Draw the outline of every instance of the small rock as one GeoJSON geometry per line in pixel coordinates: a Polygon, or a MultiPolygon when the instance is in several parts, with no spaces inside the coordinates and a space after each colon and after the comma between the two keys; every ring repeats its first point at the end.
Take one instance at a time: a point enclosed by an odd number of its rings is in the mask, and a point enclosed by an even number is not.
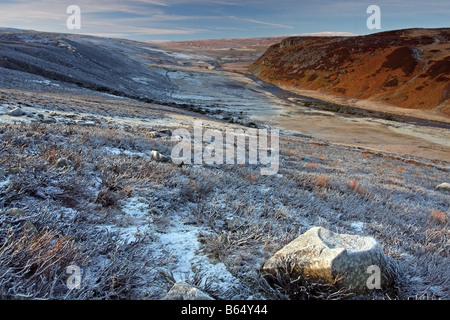
{"type": "Polygon", "coordinates": [[[171,162],[172,160],[171,156],[169,156],[163,155],[161,158],[160,162],[167,163],[171,162]]]}
{"type": "Polygon", "coordinates": [[[162,156],[158,151],[152,150],[151,155],[151,159],[154,161],[160,161],[160,160],[162,156]]]}
{"type": "Polygon", "coordinates": [[[0,178],[2,178],[6,175],[6,171],[0,168],[0,178]]]}
{"type": "Polygon", "coordinates": [[[46,124],[50,124],[55,123],[57,122],[55,118],[51,117],[48,117],[41,120],[41,121],[46,124]]]}
{"type": "Polygon", "coordinates": [[[18,208],[13,208],[6,211],[6,214],[12,217],[18,218],[22,218],[26,216],[25,215],[24,211],[18,208]]]}
{"type": "Polygon", "coordinates": [[[17,174],[21,173],[21,169],[18,167],[13,167],[8,170],[9,172],[9,173],[13,174],[17,174]]]}
{"type": "Polygon", "coordinates": [[[152,131],[150,133],[149,131],[146,135],[147,138],[151,138],[152,139],[161,137],[161,136],[158,132],[152,131]]]}
{"type": "Polygon", "coordinates": [[[59,158],[55,164],[55,167],[59,168],[63,168],[68,166],[69,164],[68,160],[64,158],[60,158],[60,160],[59,158]]]}
{"type": "Polygon", "coordinates": [[[448,183],[443,183],[439,185],[436,188],[436,190],[446,191],[450,191],[450,184],[448,183]]]}
{"type": "Polygon", "coordinates": [[[26,112],[24,111],[20,108],[16,108],[12,110],[7,113],[10,116],[16,117],[20,117],[26,115],[26,112]]]}
{"type": "Polygon", "coordinates": [[[170,156],[166,156],[161,154],[157,151],[153,150],[151,153],[151,157],[152,161],[161,162],[166,163],[171,161],[172,159],[170,156]]]}
{"type": "Polygon", "coordinates": [[[172,136],[172,131],[169,129],[161,129],[163,130],[159,130],[159,133],[170,136],[172,136]]]}
{"type": "Polygon", "coordinates": [[[164,300],[214,300],[213,298],[199,289],[183,281],[177,281],[173,286],[167,294],[164,300]]]}
{"type": "MultiPolygon", "coordinates": [[[[34,224],[31,221],[27,220],[23,220],[25,221],[21,221],[21,224],[28,234],[33,236],[37,235],[38,231],[34,224]]],[[[27,218],[23,210],[18,208],[13,208],[6,211],[6,214],[10,216],[19,219],[27,218]]]]}

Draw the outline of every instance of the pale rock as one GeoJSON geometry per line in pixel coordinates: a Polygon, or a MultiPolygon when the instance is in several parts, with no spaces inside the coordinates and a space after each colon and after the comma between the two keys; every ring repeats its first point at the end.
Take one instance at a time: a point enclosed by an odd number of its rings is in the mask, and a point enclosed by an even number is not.
{"type": "Polygon", "coordinates": [[[177,281],[173,286],[166,295],[165,300],[214,300],[213,298],[199,289],[183,281],[177,281]]]}
{"type": "Polygon", "coordinates": [[[445,191],[450,191],[450,183],[443,183],[439,185],[435,188],[438,190],[445,191]]]}
{"type": "Polygon", "coordinates": [[[151,153],[151,157],[152,161],[161,162],[169,162],[173,159],[169,156],[166,156],[161,154],[160,152],[153,150],[151,153]]]}
{"type": "Polygon", "coordinates": [[[354,293],[360,294],[367,293],[370,288],[366,285],[371,274],[368,270],[372,266],[378,267],[380,271],[380,280],[381,288],[392,285],[396,268],[395,261],[384,254],[380,244],[372,237],[338,234],[321,227],[313,227],[280,250],[263,265],[263,272],[275,275],[277,270],[281,270],[287,266],[293,269],[291,276],[295,278],[304,276],[321,283],[331,283],[337,278],[341,278],[339,285],[354,293]]]}
{"type": "Polygon", "coordinates": [[[147,138],[151,138],[152,139],[161,137],[161,136],[158,132],[152,131],[150,133],[149,131],[146,135],[147,138]]]}
{"type": "Polygon", "coordinates": [[[26,115],[26,112],[24,111],[20,108],[16,108],[12,110],[7,113],[9,116],[16,117],[20,117],[26,115]]]}

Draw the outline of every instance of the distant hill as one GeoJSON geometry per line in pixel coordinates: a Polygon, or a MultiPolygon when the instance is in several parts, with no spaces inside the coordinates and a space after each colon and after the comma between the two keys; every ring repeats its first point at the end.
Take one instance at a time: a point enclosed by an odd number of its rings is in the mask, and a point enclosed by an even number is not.
{"type": "MultiPolygon", "coordinates": [[[[120,39],[112,39],[79,35],[63,34],[0,28],[0,88],[14,88],[35,86],[38,82],[50,81],[60,85],[78,87],[125,97],[163,101],[168,100],[171,91],[175,88],[160,70],[146,66],[142,61],[138,60],[137,55],[143,52],[150,52],[151,45],[120,39]]],[[[163,54],[151,51],[155,59],[162,59],[163,54]]]]}
{"type": "Polygon", "coordinates": [[[280,85],[311,90],[316,90],[326,93],[350,98],[375,100],[403,108],[428,110],[450,116],[450,27],[441,29],[413,29],[384,32],[365,36],[345,37],[290,37],[272,46],[254,63],[249,67],[252,73],[263,80],[280,85]]]}

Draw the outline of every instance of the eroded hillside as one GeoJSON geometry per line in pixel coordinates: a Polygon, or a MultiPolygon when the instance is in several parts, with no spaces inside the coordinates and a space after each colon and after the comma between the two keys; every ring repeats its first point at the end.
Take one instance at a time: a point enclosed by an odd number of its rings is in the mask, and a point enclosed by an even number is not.
{"type": "Polygon", "coordinates": [[[450,117],[449,91],[450,87],[450,29],[446,29],[414,29],[385,32],[366,36],[350,37],[292,37],[270,47],[265,54],[254,63],[250,69],[253,74],[268,82],[302,89],[315,90],[349,98],[373,100],[404,108],[428,110],[450,117]]]}

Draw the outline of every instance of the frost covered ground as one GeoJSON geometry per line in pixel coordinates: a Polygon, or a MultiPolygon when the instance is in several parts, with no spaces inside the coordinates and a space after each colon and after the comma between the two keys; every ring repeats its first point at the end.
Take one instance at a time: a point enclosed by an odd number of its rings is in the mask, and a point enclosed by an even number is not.
{"type": "Polygon", "coordinates": [[[50,79],[37,68],[27,72],[14,69],[35,61],[0,68],[0,254],[0,298],[10,299],[163,299],[175,281],[184,280],[199,287],[216,299],[298,299],[299,295],[287,289],[269,287],[259,271],[265,261],[286,244],[313,226],[322,226],[338,232],[373,236],[400,265],[396,288],[353,299],[391,298],[396,299],[450,299],[449,283],[450,233],[449,228],[450,194],[435,187],[450,180],[448,154],[448,130],[435,130],[372,119],[344,118],[331,113],[294,106],[276,97],[245,76],[217,69],[207,55],[164,51],[152,45],[126,41],[73,36],[67,39],[50,35],[32,35],[22,39],[13,33],[2,36],[9,44],[17,41],[30,51],[22,57],[30,58],[30,52],[55,52],[62,58],[71,57],[67,69],[83,64],[75,75],[80,83],[64,78],[56,63],[48,63],[54,73],[50,79]],[[256,165],[181,165],[152,161],[152,150],[169,156],[178,139],[172,140],[169,130],[184,128],[193,133],[194,121],[202,121],[205,128],[221,130],[255,127],[280,127],[280,166],[277,174],[263,177],[256,165]],[[81,269],[80,289],[70,290],[67,285],[69,265],[81,269]],[[95,62],[104,48],[113,53],[111,58],[84,66],[83,56],[95,62]],[[8,115],[18,107],[23,111],[19,116],[8,115]],[[112,75],[103,72],[117,66],[112,75]],[[386,148],[393,140],[397,149],[386,148]],[[361,143],[348,143],[355,138],[361,143]]]}
{"type": "Polygon", "coordinates": [[[4,240],[0,252],[1,268],[0,292],[4,297],[100,299],[163,299],[174,281],[182,279],[195,284],[217,299],[271,299],[280,297],[266,288],[259,272],[263,263],[276,251],[312,226],[324,226],[338,232],[374,236],[382,245],[386,253],[396,259],[401,266],[397,291],[375,294],[379,298],[449,298],[449,193],[435,189],[437,185],[450,179],[447,162],[433,163],[426,159],[401,157],[396,155],[329,143],[292,132],[280,132],[281,161],[278,175],[261,176],[258,166],[218,166],[179,165],[151,161],[151,150],[169,155],[175,143],[164,129],[186,128],[192,131],[193,119],[202,120],[208,127],[223,130],[242,126],[188,111],[99,94],[62,96],[54,93],[35,94],[18,90],[2,92],[3,111],[14,108],[17,101],[22,103],[27,114],[21,117],[1,116],[0,181],[0,231],[4,240]],[[81,290],[68,290],[66,267],[77,264],[82,270],[81,290]],[[36,227],[38,234],[30,238],[22,233],[24,219],[36,227]],[[24,216],[18,220],[4,214],[11,208],[23,209],[24,216]],[[60,167],[57,161],[62,158],[67,159],[67,165],[60,167]],[[38,253],[49,260],[32,260],[38,253]],[[56,257],[47,254],[57,249],[62,251],[56,257]],[[7,259],[12,250],[15,255],[13,260],[7,259]]]}

